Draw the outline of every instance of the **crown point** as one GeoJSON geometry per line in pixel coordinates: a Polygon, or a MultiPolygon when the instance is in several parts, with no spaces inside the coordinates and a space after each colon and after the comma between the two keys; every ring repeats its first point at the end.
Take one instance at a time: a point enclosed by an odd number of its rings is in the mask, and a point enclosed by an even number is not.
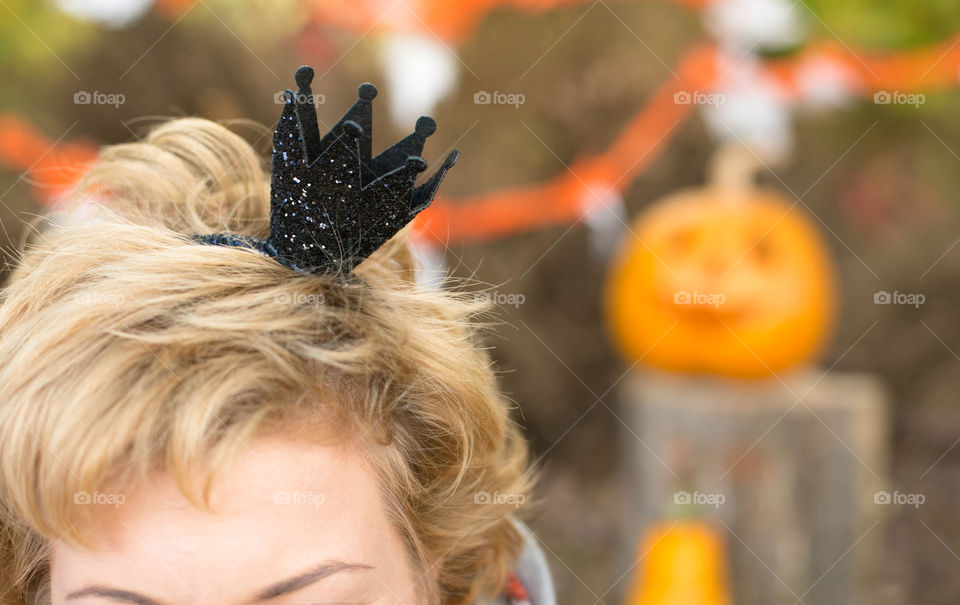
{"type": "Polygon", "coordinates": [[[295,74],[295,80],[299,88],[306,88],[311,84],[314,77],[314,71],[312,67],[304,65],[297,70],[295,74]]]}
{"type": "Polygon", "coordinates": [[[417,172],[421,172],[427,169],[427,162],[421,158],[417,156],[408,157],[405,163],[406,168],[413,169],[417,172]]]}
{"type": "Polygon", "coordinates": [[[363,83],[359,88],[359,98],[366,100],[373,100],[377,96],[378,92],[376,88],[373,84],[369,83],[363,83]]]}
{"type": "Polygon", "coordinates": [[[421,116],[416,123],[415,132],[424,137],[428,137],[436,131],[437,126],[435,120],[427,116],[421,116]]]}
{"type": "Polygon", "coordinates": [[[454,149],[446,158],[443,163],[443,168],[448,169],[456,163],[460,156],[460,150],[454,149]]]}
{"type": "Polygon", "coordinates": [[[343,122],[342,126],[343,130],[348,136],[357,137],[361,136],[363,133],[363,129],[356,121],[348,120],[343,122]]]}

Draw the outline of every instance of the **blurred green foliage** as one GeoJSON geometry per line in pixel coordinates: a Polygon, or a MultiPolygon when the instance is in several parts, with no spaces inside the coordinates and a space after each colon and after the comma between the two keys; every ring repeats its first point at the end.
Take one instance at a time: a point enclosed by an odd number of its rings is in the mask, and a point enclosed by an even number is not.
{"type": "Polygon", "coordinates": [[[801,0],[822,22],[814,18],[814,25],[823,29],[823,35],[839,37],[846,45],[896,49],[932,43],[953,37],[960,28],[960,1],[951,0],[801,0]]]}
{"type": "Polygon", "coordinates": [[[47,3],[34,0],[4,0],[0,5],[0,66],[5,74],[23,74],[36,73],[36,69],[45,67],[51,62],[58,62],[58,56],[64,56],[73,50],[90,42],[96,33],[96,29],[78,22],[60,11],[52,10],[47,3]]]}

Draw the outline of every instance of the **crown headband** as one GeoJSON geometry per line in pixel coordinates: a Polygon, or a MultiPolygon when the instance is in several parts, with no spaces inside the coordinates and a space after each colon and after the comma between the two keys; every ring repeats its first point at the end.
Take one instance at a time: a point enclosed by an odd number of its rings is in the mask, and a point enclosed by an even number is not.
{"type": "Polygon", "coordinates": [[[320,136],[311,87],[314,71],[308,65],[296,71],[297,92],[285,91],[285,106],[273,138],[270,233],[266,240],[222,233],[198,236],[199,241],[208,244],[254,248],[295,270],[305,273],[346,273],[379,248],[432,202],[447,171],[459,158],[459,150],[452,151],[437,171],[422,185],[415,187],[416,177],[428,166],[420,156],[426,139],[436,130],[435,120],[425,116],[417,121],[415,131],[375,157],[371,157],[372,131],[372,101],[378,90],[368,82],[359,87],[358,99],[326,135],[320,136]]]}

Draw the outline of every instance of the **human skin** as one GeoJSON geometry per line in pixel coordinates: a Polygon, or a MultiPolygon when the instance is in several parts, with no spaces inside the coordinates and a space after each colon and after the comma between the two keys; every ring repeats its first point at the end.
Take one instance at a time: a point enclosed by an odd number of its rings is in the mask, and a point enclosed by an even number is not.
{"type": "Polygon", "coordinates": [[[96,507],[95,550],[56,542],[51,561],[51,605],[253,605],[422,605],[426,602],[416,588],[421,575],[415,571],[400,533],[390,520],[378,484],[361,447],[348,443],[319,444],[273,436],[258,439],[218,476],[211,495],[213,513],[196,508],[183,494],[170,474],[128,491],[121,491],[123,504],[87,504],[96,507]],[[316,571],[296,582],[291,579],[316,571]]]}

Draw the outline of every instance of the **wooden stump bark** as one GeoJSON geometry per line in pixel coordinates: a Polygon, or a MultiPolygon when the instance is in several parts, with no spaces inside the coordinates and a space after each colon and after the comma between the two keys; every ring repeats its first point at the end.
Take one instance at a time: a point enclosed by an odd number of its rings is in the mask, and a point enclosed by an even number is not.
{"type": "Polygon", "coordinates": [[[624,380],[621,389],[624,429],[625,484],[629,492],[626,523],[631,536],[638,536],[650,523],[679,514],[699,513],[726,527],[733,605],[861,605],[878,603],[875,587],[883,541],[882,506],[875,505],[875,494],[883,489],[887,460],[887,404],[882,386],[870,376],[808,370],[778,380],[744,381],[671,375],[650,371],[636,372],[624,380]]]}

